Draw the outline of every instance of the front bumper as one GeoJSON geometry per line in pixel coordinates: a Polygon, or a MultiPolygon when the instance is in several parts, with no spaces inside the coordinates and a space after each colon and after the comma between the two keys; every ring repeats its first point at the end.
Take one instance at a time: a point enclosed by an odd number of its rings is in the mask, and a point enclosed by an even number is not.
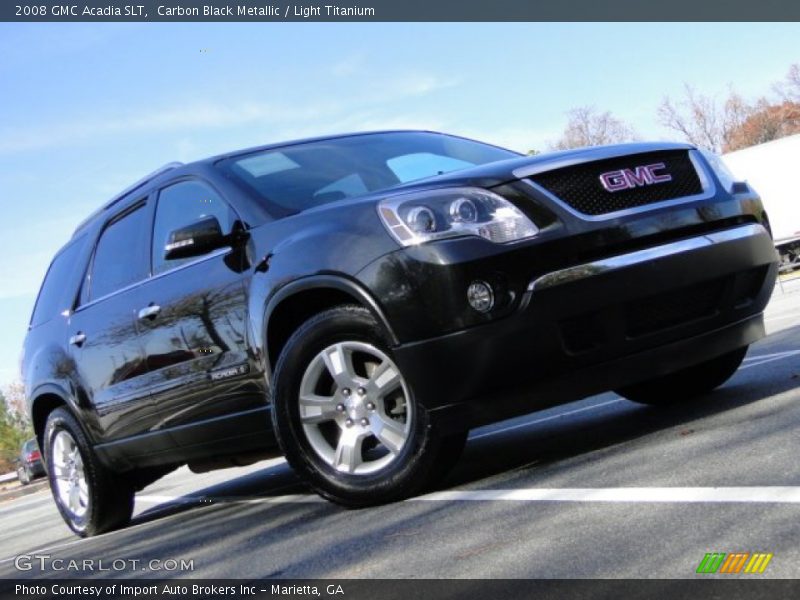
{"type": "Polygon", "coordinates": [[[533,411],[656,377],[703,361],[751,343],[764,335],[761,313],[769,300],[777,272],[777,257],[770,236],[760,224],[748,224],[675,241],[550,272],[533,279],[513,313],[497,321],[430,339],[398,346],[394,355],[419,401],[430,410],[433,418],[456,428],[469,427],[533,411]]]}

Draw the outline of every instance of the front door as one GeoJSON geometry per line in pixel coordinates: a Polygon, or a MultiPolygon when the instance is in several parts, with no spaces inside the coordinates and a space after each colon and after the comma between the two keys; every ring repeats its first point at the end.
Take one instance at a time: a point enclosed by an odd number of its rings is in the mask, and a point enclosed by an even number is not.
{"type": "Polygon", "coordinates": [[[142,286],[145,304],[137,318],[148,369],[148,381],[153,399],[153,410],[149,418],[152,429],[169,428],[219,416],[227,416],[263,405],[263,388],[251,384],[246,325],[247,300],[242,258],[237,250],[228,247],[197,257],[173,260],[165,259],[165,248],[170,232],[208,216],[216,216],[224,234],[230,233],[237,220],[235,213],[214,189],[200,180],[185,180],[162,189],[157,198],[152,243],[152,278],[142,286]]]}

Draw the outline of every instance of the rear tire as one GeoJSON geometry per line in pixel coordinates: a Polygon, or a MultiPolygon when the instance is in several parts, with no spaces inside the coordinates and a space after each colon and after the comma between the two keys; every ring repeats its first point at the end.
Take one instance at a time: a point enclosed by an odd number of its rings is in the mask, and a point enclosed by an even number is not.
{"type": "Polygon", "coordinates": [[[632,401],[643,404],[658,406],[668,405],[680,403],[710,392],[724,383],[735,373],[741,364],[748,350],[748,346],[744,347],[691,367],[663,376],[616,390],[618,394],[632,401]]]}
{"type": "Polygon", "coordinates": [[[30,484],[32,477],[28,471],[26,467],[19,467],[17,470],[17,474],[20,484],[24,486],[30,484]]]}
{"type": "Polygon", "coordinates": [[[273,424],[280,446],[290,466],[321,496],[347,507],[362,507],[395,501],[415,494],[429,486],[453,465],[463,447],[463,439],[441,436],[429,421],[427,410],[415,400],[413,391],[394,362],[380,325],[365,308],[348,305],[332,308],[309,319],[290,337],[279,358],[273,380],[273,424]]]}
{"type": "Polygon", "coordinates": [[[73,415],[67,409],[59,408],[50,413],[47,421],[44,436],[45,457],[51,490],[58,509],[70,529],[81,537],[93,536],[123,526],[129,522],[133,509],[134,491],[131,485],[121,477],[105,468],[97,459],[81,427],[73,415]]]}

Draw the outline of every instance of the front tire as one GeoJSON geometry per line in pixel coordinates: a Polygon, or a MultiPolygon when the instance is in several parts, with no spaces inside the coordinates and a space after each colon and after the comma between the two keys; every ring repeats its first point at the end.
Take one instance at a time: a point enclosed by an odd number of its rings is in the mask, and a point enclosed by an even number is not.
{"type": "Polygon", "coordinates": [[[44,437],[45,458],[51,490],[58,509],[68,526],[80,537],[92,536],[121,527],[129,522],[133,509],[134,492],[129,483],[103,466],[96,457],[80,425],[71,413],[65,409],[60,408],[53,411],[47,419],[44,437]]]}
{"type": "Polygon", "coordinates": [[[458,443],[460,438],[444,438],[430,425],[427,410],[415,400],[413,391],[394,362],[379,324],[365,308],[350,305],[332,308],[309,319],[291,336],[279,358],[275,371],[273,393],[273,422],[278,440],[290,466],[323,497],[347,507],[361,507],[394,501],[417,493],[443,475],[442,463],[454,463],[447,441],[458,443]]]}
{"type": "Polygon", "coordinates": [[[657,378],[616,390],[618,394],[632,401],[643,404],[659,406],[676,404],[710,392],[724,383],[735,373],[741,364],[748,350],[748,346],[741,348],[691,367],[657,378]]]}

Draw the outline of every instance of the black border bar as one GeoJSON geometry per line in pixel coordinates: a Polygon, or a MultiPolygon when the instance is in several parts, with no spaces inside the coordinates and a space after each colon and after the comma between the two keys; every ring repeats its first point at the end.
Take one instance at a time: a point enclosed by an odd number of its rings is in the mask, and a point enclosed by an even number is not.
{"type": "Polygon", "coordinates": [[[522,600],[528,598],[539,600],[587,599],[591,598],[637,600],[652,600],[656,598],[682,599],[797,598],[800,593],[800,580],[760,579],[756,576],[740,575],[723,578],[711,575],[687,579],[646,579],[640,580],[620,579],[538,580],[512,579],[368,580],[322,579],[300,580],[254,579],[203,580],[181,579],[121,579],[105,578],[57,580],[44,579],[26,580],[0,580],[0,600],[113,600],[127,598],[154,600],[406,600],[448,599],[457,600],[522,600]]]}
{"type": "Polygon", "coordinates": [[[800,2],[796,0],[579,0],[320,0],[316,2],[283,0],[4,0],[0,4],[0,21],[21,22],[247,22],[515,22],[746,22],[800,21],[800,2]]]}

